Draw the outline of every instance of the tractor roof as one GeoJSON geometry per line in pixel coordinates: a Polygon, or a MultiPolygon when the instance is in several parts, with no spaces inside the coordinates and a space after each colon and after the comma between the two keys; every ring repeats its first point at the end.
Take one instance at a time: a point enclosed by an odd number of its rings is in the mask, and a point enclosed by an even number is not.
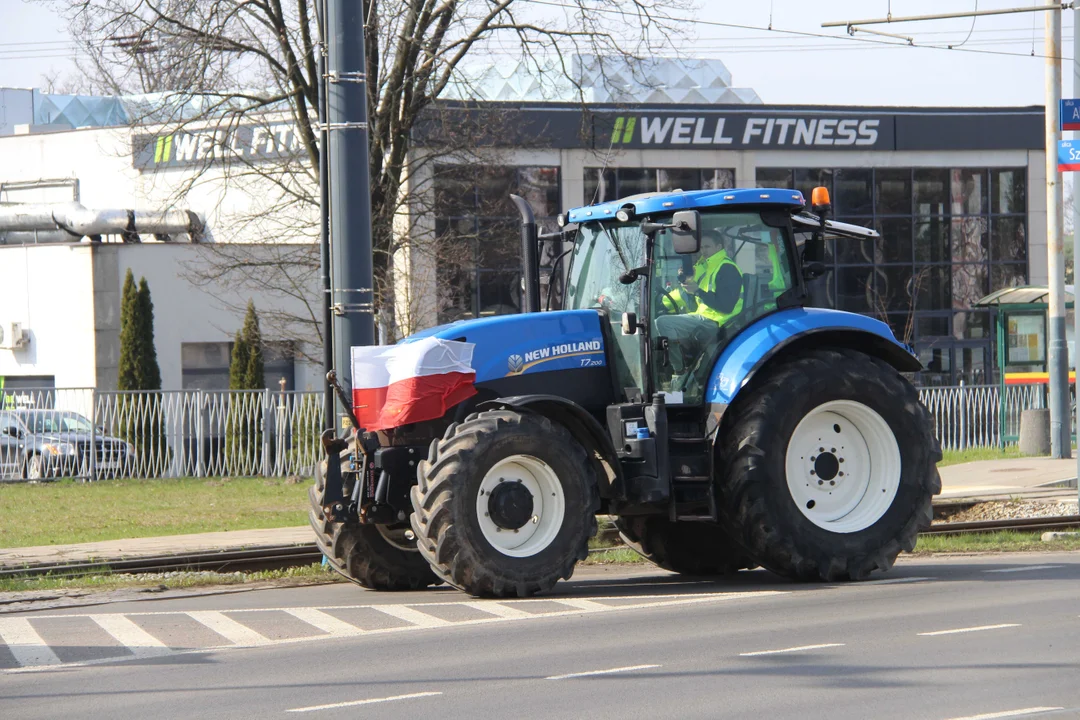
{"type": "Polygon", "coordinates": [[[805,206],[805,201],[801,192],[789,189],[761,188],[757,189],[720,189],[648,193],[599,204],[571,209],[567,215],[567,222],[578,223],[601,219],[614,218],[618,209],[632,204],[637,216],[689,209],[720,208],[769,205],[789,208],[792,212],[805,206]]]}

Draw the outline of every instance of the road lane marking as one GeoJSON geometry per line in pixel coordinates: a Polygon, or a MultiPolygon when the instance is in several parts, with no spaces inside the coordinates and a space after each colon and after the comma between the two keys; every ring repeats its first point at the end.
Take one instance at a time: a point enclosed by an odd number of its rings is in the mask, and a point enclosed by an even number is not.
{"type": "Polygon", "coordinates": [[[172,652],[169,647],[137,625],[133,621],[121,614],[96,614],[89,616],[91,620],[124,646],[137,658],[156,657],[172,652]]]}
{"type": "Polygon", "coordinates": [[[657,664],[648,664],[644,665],[630,666],[609,669],[574,673],[547,677],[546,680],[559,680],[583,677],[603,675],[627,672],[638,670],[657,668],[662,666],[657,664]]]}
{"type": "Polygon", "coordinates": [[[793,647],[784,649],[760,651],[740,653],[740,657],[749,657],[805,651],[810,650],[844,646],[844,643],[829,643],[825,644],[819,644],[793,647]]]}
{"type": "Polygon", "coordinates": [[[1016,710],[967,716],[948,719],[950,720],[994,720],[1000,718],[1007,718],[1038,714],[1042,713],[1059,711],[1065,709],[1062,707],[1035,707],[1016,710]]]}
{"type": "Polygon", "coordinates": [[[362,634],[362,629],[315,608],[301,607],[303,608],[290,608],[283,611],[306,623],[333,636],[346,636],[362,634]]]}
{"type": "Polygon", "coordinates": [[[935,631],[931,632],[918,633],[919,636],[935,636],[955,634],[966,633],[1006,628],[1019,627],[1021,624],[999,624],[997,625],[979,626],[946,630],[935,631]]]}
{"type": "Polygon", "coordinates": [[[270,644],[272,641],[254,630],[217,611],[191,611],[184,613],[236,645],[241,646],[250,646],[270,644]]]}
{"type": "Polygon", "coordinates": [[[419,611],[405,605],[378,605],[370,607],[378,611],[409,623],[415,626],[427,628],[448,626],[456,623],[419,611]]]}
{"type": "Polygon", "coordinates": [[[524,619],[537,616],[533,613],[529,613],[499,602],[487,601],[482,602],[463,602],[462,605],[503,618],[512,619],[524,619]]]}
{"type": "Polygon", "coordinates": [[[31,625],[28,619],[23,618],[0,619],[0,638],[6,645],[17,663],[21,666],[46,666],[57,665],[62,662],[31,625]]]}
{"type": "Polygon", "coordinates": [[[441,695],[443,692],[433,691],[429,691],[382,698],[378,698],[321,705],[290,709],[286,712],[299,713],[364,705],[441,695]]]}
{"type": "Polygon", "coordinates": [[[1063,565],[1036,565],[1034,566],[1025,566],[1010,568],[987,570],[983,573],[1011,573],[1031,571],[1050,569],[1054,569],[1064,567],[1063,565]]]}

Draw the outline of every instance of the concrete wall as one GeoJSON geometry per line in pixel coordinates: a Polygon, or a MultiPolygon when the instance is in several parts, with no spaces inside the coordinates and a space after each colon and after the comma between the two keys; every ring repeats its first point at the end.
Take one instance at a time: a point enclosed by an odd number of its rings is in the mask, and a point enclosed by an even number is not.
{"type": "MultiPolygon", "coordinates": [[[[178,389],[182,388],[181,344],[187,342],[223,342],[231,340],[243,324],[243,308],[250,297],[259,312],[282,310],[292,313],[301,313],[304,309],[300,301],[276,297],[270,291],[250,292],[227,284],[217,283],[196,287],[189,280],[187,274],[194,266],[206,261],[199,246],[175,244],[121,245],[118,253],[116,278],[117,298],[127,270],[131,269],[137,281],[144,276],[149,284],[154,305],[155,323],[155,342],[164,389],[178,389]]],[[[297,362],[295,379],[297,390],[319,390],[321,369],[297,362]]],[[[264,329],[264,339],[268,341],[296,339],[276,337],[264,329]]],[[[319,288],[311,287],[310,302],[317,302],[319,288]]]]}
{"type": "MultiPolygon", "coordinates": [[[[0,323],[20,322],[31,331],[30,347],[22,350],[0,350],[0,376],[54,376],[56,388],[93,387],[104,390],[116,389],[119,352],[120,305],[122,282],[129,267],[137,279],[145,277],[151,289],[155,315],[155,342],[164,390],[182,388],[181,344],[187,342],[223,342],[231,340],[243,321],[243,307],[251,297],[259,311],[304,312],[302,301],[278,297],[269,291],[249,293],[221,283],[195,287],[185,275],[185,269],[204,261],[199,245],[150,243],[139,245],[64,245],[0,246],[0,323]]],[[[321,390],[321,368],[298,361],[294,369],[297,390],[321,390]]],[[[272,332],[264,332],[266,341],[297,339],[274,336],[272,332]]],[[[318,287],[310,288],[309,302],[318,302],[318,287]]]]}
{"type": "Polygon", "coordinates": [[[19,322],[30,331],[31,342],[27,348],[15,350],[0,349],[0,376],[54,376],[56,387],[93,387],[96,381],[96,350],[92,248],[85,245],[59,246],[0,246],[0,322],[8,332],[11,322],[19,322]]]}

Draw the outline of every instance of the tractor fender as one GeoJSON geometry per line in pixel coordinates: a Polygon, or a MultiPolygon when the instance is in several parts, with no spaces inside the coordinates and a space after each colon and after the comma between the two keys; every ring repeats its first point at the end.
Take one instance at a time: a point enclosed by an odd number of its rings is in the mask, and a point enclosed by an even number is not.
{"type": "Polygon", "coordinates": [[[854,349],[884,360],[901,372],[918,372],[923,366],[907,347],[898,341],[887,324],[866,316],[840,311],[815,308],[791,308],[767,315],[744,329],[728,344],[713,367],[706,390],[706,401],[716,411],[729,405],[744,386],[764,367],[772,361],[793,353],[803,347],[828,347],[854,349]]]}
{"type": "Polygon", "coordinates": [[[499,398],[482,402],[475,407],[477,411],[498,408],[510,408],[534,412],[561,424],[584,446],[587,453],[593,461],[601,497],[606,499],[619,498],[624,491],[622,472],[616,451],[608,434],[598,421],[584,408],[576,403],[560,396],[541,394],[531,394],[499,398]]]}

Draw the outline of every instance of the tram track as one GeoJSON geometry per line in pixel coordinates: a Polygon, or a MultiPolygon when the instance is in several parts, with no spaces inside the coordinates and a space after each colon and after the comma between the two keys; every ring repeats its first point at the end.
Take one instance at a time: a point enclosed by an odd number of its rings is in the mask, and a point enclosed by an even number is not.
{"type": "MultiPolygon", "coordinates": [[[[313,542],[310,543],[151,556],[15,566],[0,568],[0,579],[48,576],[61,578],[116,573],[134,574],[197,571],[222,573],[285,569],[313,564],[322,561],[322,554],[313,542]]],[[[946,535],[1008,531],[1036,532],[1080,529],[1080,515],[1024,518],[969,522],[937,523],[921,534],[928,535],[946,535]]],[[[626,546],[615,545],[601,550],[608,550],[626,546]]]]}

